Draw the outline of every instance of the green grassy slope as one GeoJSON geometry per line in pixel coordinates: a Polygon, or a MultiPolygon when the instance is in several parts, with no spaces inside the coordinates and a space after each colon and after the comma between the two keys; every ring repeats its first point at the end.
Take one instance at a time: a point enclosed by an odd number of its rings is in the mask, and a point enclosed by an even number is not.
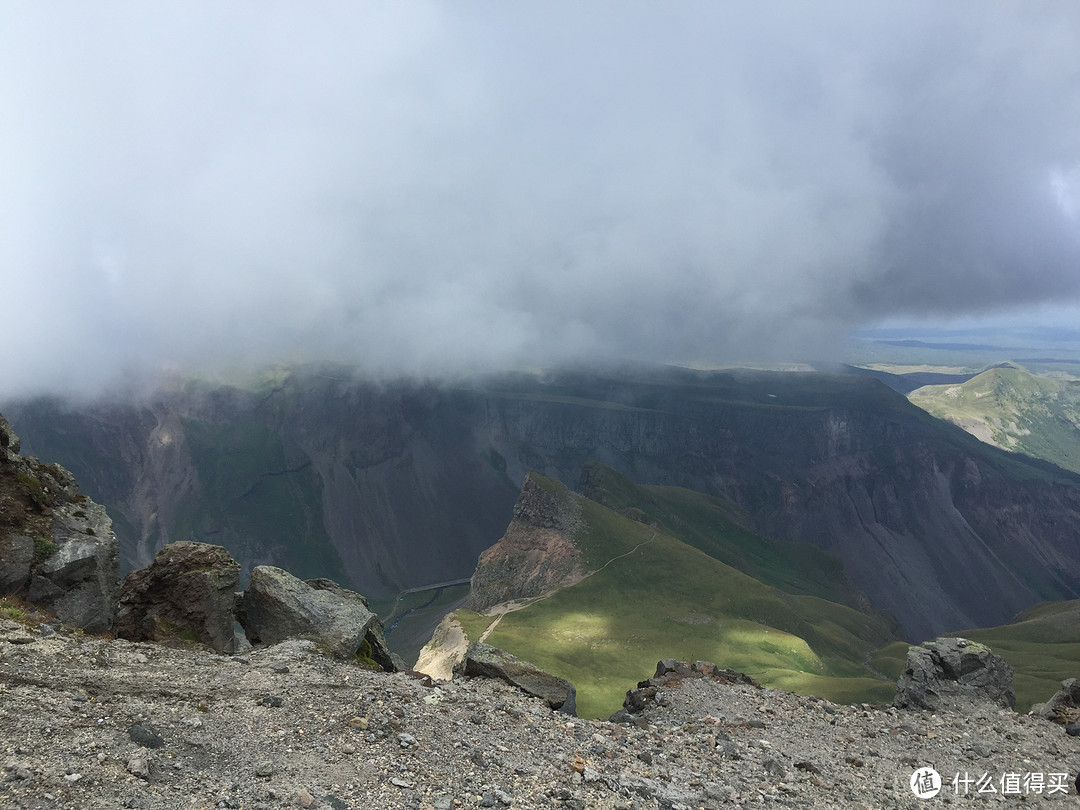
{"type": "MultiPolygon", "coordinates": [[[[875,678],[862,663],[870,652],[893,637],[884,621],[812,594],[824,572],[808,569],[801,595],[788,594],[740,571],[665,530],[624,517],[594,501],[575,495],[581,505],[584,527],[575,537],[589,567],[600,569],[575,586],[503,617],[487,641],[576,683],[581,716],[605,717],[620,707],[626,689],[651,672],[657,660],[666,657],[709,660],[753,675],[764,683],[841,700],[888,701],[894,684],[875,678]]],[[[733,531],[731,523],[719,521],[709,544],[704,520],[698,515],[688,519],[702,545],[725,548],[724,534],[732,533],[731,548],[750,545],[746,530],[733,531]]],[[[471,639],[476,638],[492,619],[458,611],[471,639]]],[[[660,491],[669,518],[675,519],[678,495],[660,491]]],[[[794,579],[791,569],[783,576],[794,579]]]]}
{"type": "Polygon", "coordinates": [[[765,583],[790,593],[817,597],[848,604],[854,595],[847,583],[843,565],[838,559],[810,544],[778,541],[764,538],[745,528],[750,519],[737,505],[719,498],[679,487],[657,486],[640,486],[608,467],[597,463],[589,463],[582,477],[586,484],[585,494],[625,517],[645,523],[665,534],[674,536],[716,559],[765,583]]]}
{"type": "Polygon", "coordinates": [[[1065,469],[1080,473],[1080,380],[1056,378],[1036,375],[1019,366],[1007,364],[984,371],[962,384],[926,386],[915,390],[908,396],[912,402],[937,417],[953,422],[984,441],[1004,449],[1046,460],[1065,469]]]}

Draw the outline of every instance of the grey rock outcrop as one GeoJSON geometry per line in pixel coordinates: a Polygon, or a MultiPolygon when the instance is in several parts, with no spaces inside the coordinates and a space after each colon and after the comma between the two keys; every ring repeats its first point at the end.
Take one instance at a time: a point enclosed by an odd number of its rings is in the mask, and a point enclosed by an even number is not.
{"type": "Polygon", "coordinates": [[[499,679],[520,689],[527,694],[543,699],[550,708],[571,715],[576,715],[576,689],[571,682],[540,669],[534,665],[493,646],[477,642],[470,645],[461,663],[453,669],[455,677],[482,677],[499,679]]]}
{"type": "Polygon", "coordinates": [[[382,624],[363,596],[326,579],[303,581],[283,570],[272,566],[259,566],[252,570],[250,585],[243,595],[237,617],[252,643],[274,644],[290,638],[308,638],[326,646],[334,655],[343,658],[357,657],[373,662],[386,672],[397,669],[385,642],[382,624]]]}
{"type": "Polygon", "coordinates": [[[43,560],[29,583],[28,600],[54,613],[61,622],[79,627],[89,632],[106,632],[114,622],[119,592],[118,564],[119,543],[112,529],[112,524],[103,507],[88,500],[66,504],[53,512],[52,543],[56,550],[43,560]]]}
{"type": "Polygon", "coordinates": [[[150,566],[130,573],[124,580],[114,630],[118,636],[135,641],[162,641],[177,640],[198,641],[222,653],[236,651],[241,642],[234,633],[234,613],[235,595],[239,585],[240,566],[223,547],[201,543],[182,541],[168,544],[161,549],[150,566]]]}
{"type": "Polygon", "coordinates": [[[1011,709],[1016,704],[1012,670],[1007,662],[984,645],[961,638],[940,638],[917,647],[909,647],[905,670],[898,682],[894,705],[899,708],[938,710],[974,702],[987,702],[1011,709]]]}
{"type": "Polygon", "coordinates": [[[1065,725],[1077,722],[1080,718],[1080,683],[1075,677],[1063,681],[1059,690],[1046,703],[1034,707],[1032,713],[1051,721],[1065,725]]]}
{"type": "Polygon", "coordinates": [[[80,493],[72,474],[58,464],[43,464],[35,458],[20,456],[20,440],[0,415],[0,595],[15,594],[55,615],[62,622],[94,633],[108,630],[114,619],[119,589],[118,574],[119,545],[106,510],[80,493]]]}
{"type": "Polygon", "coordinates": [[[32,538],[23,534],[12,534],[0,537],[0,594],[10,594],[18,592],[28,584],[31,576],[31,570],[35,555],[35,545],[32,538]]]}
{"type": "Polygon", "coordinates": [[[743,673],[733,670],[720,668],[715,663],[704,661],[696,661],[692,664],[669,658],[658,662],[654,676],[648,680],[639,682],[637,688],[627,691],[623,704],[623,708],[611,716],[610,722],[632,722],[635,716],[661,705],[663,701],[662,695],[665,689],[679,687],[684,681],[701,680],[709,680],[718,684],[727,685],[737,684],[757,688],[761,685],[753,678],[743,673]]]}

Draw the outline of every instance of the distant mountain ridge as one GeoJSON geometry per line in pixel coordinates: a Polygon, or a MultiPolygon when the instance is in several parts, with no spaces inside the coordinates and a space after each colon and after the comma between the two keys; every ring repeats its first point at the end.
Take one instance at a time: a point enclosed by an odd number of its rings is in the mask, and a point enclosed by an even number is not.
{"type": "Polygon", "coordinates": [[[911,401],[937,417],[952,422],[983,441],[1003,449],[1042,459],[1080,474],[1080,380],[1056,378],[1033,374],[1018,364],[1004,363],[990,368],[962,383],[947,385],[928,385],[912,391],[909,396],[911,401]]]}
{"type": "Polygon", "coordinates": [[[842,560],[850,579],[877,607],[893,613],[907,638],[920,641],[947,629],[1000,624],[1037,601],[1080,597],[1080,476],[997,451],[922,411],[877,381],[846,375],[738,371],[700,372],[674,368],[627,368],[502,375],[454,384],[407,382],[377,384],[348,377],[298,371],[243,388],[191,383],[158,393],[144,404],[77,407],[46,401],[3,404],[29,452],[62,461],[112,514],[127,567],[143,566],[166,539],[192,539],[224,545],[245,566],[276,564],[305,577],[328,576],[379,600],[409,588],[469,577],[480,553],[502,535],[526,474],[533,470],[577,489],[587,464],[598,460],[638,484],[673,486],[721,497],[739,512],[731,517],[749,531],[779,541],[811,543],[842,560]]]}

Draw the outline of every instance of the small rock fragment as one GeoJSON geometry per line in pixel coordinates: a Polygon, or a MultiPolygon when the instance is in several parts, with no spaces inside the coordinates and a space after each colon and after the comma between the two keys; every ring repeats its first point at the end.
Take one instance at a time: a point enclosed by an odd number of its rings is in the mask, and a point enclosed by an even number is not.
{"type": "Polygon", "coordinates": [[[125,767],[129,773],[141,779],[149,779],[150,774],[148,754],[144,747],[130,757],[125,767]]]}

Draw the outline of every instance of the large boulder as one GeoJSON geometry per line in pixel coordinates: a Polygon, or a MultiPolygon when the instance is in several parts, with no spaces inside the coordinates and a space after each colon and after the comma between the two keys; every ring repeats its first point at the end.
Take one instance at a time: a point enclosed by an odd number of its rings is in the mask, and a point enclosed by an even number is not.
{"type": "Polygon", "coordinates": [[[251,642],[273,644],[292,638],[306,638],[314,640],[328,648],[331,653],[342,658],[356,658],[387,671],[395,671],[397,667],[386,645],[382,624],[363,596],[326,579],[303,581],[284,570],[270,566],[259,566],[253,569],[249,586],[243,595],[238,612],[238,618],[251,642]]]}
{"type": "Polygon", "coordinates": [[[182,541],[168,544],[161,549],[150,566],[132,572],[124,579],[114,631],[118,636],[135,641],[198,641],[222,653],[235,652],[243,642],[234,632],[234,606],[239,583],[240,566],[223,547],[195,542],[182,541]]]}
{"type": "Polygon", "coordinates": [[[541,670],[536,666],[500,649],[477,641],[470,645],[462,661],[454,669],[455,676],[474,676],[500,679],[533,696],[543,699],[551,709],[576,716],[576,689],[569,681],[541,670]]]}
{"type": "Polygon", "coordinates": [[[1080,721],[1080,682],[1076,679],[1072,678],[1063,681],[1059,690],[1044,704],[1034,706],[1032,713],[1056,723],[1066,725],[1080,721]]]}
{"type": "Polygon", "coordinates": [[[973,702],[987,702],[1007,708],[1015,707],[1015,695],[1012,670],[1007,662],[984,645],[961,638],[940,638],[917,647],[909,647],[905,670],[898,682],[894,705],[900,708],[909,708],[935,710],[965,706],[973,702]]]}
{"type": "Polygon", "coordinates": [[[51,531],[52,545],[46,548],[40,564],[35,567],[27,593],[27,600],[55,614],[61,622],[95,633],[109,631],[116,614],[119,585],[118,571],[119,545],[104,507],[86,499],[64,505],[54,510],[51,531]]]}

